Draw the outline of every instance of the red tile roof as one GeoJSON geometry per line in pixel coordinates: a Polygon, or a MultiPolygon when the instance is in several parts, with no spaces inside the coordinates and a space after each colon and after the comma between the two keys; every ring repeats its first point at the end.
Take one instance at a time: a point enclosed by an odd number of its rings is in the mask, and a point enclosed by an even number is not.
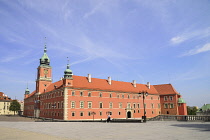
{"type": "Polygon", "coordinates": [[[2,92],[0,92],[0,100],[5,100],[3,101],[8,100],[13,100],[11,98],[7,96],[2,92]]]}
{"type": "Polygon", "coordinates": [[[147,86],[148,85],[142,84],[136,84],[136,86],[135,88],[131,82],[127,82],[117,81],[111,80],[111,85],[107,82],[109,81],[105,79],[91,78],[91,82],[88,82],[88,81],[87,77],[79,76],[75,76],[74,74],[73,79],[73,87],[76,88],[90,89],[99,90],[113,91],[122,92],[129,92],[138,93],[143,90],[146,91],[151,94],[158,94],[158,93],[154,87],[152,86],[151,85],[149,90],[147,86]]]}
{"type": "Polygon", "coordinates": [[[154,85],[155,89],[159,92],[160,95],[173,94],[179,94],[174,88],[171,84],[163,84],[161,85],[154,85]]]}
{"type": "Polygon", "coordinates": [[[49,85],[46,90],[45,92],[47,92],[51,91],[55,89],[55,85],[56,87],[57,88],[62,87],[63,83],[63,81],[61,80],[59,81],[58,81],[49,85]]]}
{"type": "MultiPolygon", "coordinates": [[[[73,78],[73,86],[70,87],[74,88],[85,89],[93,90],[110,91],[119,92],[123,92],[138,93],[142,91],[146,91],[150,94],[159,94],[153,85],[150,85],[150,89],[148,88],[146,84],[136,84],[136,87],[133,86],[133,83],[129,82],[117,81],[111,80],[111,85],[109,84],[107,79],[91,78],[91,82],[88,82],[88,81],[87,77],[82,76],[78,76],[74,75],[73,78]]],[[[62,80],[55,82],[48,86],[45,92],[49,92],[54,90],[56,84],[56,88],[59,88],[63,86],[63,81],[62,80]]],[[[35,94],[35,91],[29,95],[29,97],[35,94]]]]}

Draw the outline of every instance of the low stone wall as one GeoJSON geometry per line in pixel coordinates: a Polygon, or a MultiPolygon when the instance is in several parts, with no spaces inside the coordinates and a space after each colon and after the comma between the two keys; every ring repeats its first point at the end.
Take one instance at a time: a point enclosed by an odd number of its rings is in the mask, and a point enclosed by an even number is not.
{"type": "Polygon", "coordinates": [[[161,115],[157,116],[153,118],[149,119],[149,120],[154,121],[167,121],[165,120],[170,121],[174,121],[172,120],[181,121],[201,121],[210,122],[210,115],[199,115],[201,116],[195,115],[161,115]]]}

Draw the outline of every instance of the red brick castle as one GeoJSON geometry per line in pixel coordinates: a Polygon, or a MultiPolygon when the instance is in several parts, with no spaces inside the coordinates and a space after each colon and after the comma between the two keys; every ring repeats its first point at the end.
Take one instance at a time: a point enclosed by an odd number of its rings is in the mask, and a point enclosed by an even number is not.
{"type": "Polygon", "coordinates": [[[24,109],[24,116],[59,119],[64,120],[84,120],[93,119],[93,114],[95,119],[106,119],[108,114],[111,114],[112,118],[141,118],[144,114],[144,108],[147,118],[150,118],[161,114],[176,115],[187,115],[186,106],[186,102],[181,97],[181,96],[174,88],[171,84],[155,85],[150,85],[150,83],[144,84],[137,84],[135,80],[131,82],[113,81],[109,76],[108,79],[104,79],[92,78],[90,74],[86,77],[73,75],[73,73],[68,63],[66,69],[64,72],[64,77],[60,80],[56,82],[52,83],[52,68],[50,65],[50,60],[47,54],[47,50],[45,45],[44,53],[40,60],[40,64],[37,69],[36,89],[31,94],[28,88],[25,90],[24,109]],[[146,95],[143,102],[143,98],[142,91],[146,95]]]}

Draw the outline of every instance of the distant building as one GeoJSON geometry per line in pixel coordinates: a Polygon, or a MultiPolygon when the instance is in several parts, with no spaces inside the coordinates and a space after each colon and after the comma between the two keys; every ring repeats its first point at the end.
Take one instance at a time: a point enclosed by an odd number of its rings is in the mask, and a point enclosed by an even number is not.
{"type": "Polygon", "coordinates": [[[187,115],[186,107],[186,103],[176,91],[171,84],[157,85],[150,85],[150,83],[144,84],[137,84],[135,80],[132,82],[127,82],[117,81],[111,80],[111,76],[106,79],[92,78],[90,74],[86,77],[73,75],[72,71],[68,63],[64,73],[64,77],[60,80],[56,82],[52,83],[52,68],[50,65],[50,60],[47,54],[47,50],[45,45],[44,53],[40,60],[40,64],[37,69],[36,89],[31,94],[28,88],[25,90],[24,109],[24,115],[34,117],[50,118],[66,120],[84,120],[93,119],[93,114],[95,119],[106,119],[109,113],[113,118],[141,118],[144,114],[144,107],[146,108],[145,113],[148,118],[154,117],[161,114],[176,115],[187,115]],[[143,91],[149,95],[145,98],[145,102],[143,105],[143,96],[138,93],[143,91]]]}
{"type": "Polygon", "coordinates": [[[18,101],[20,104],[20,110],[18,111],[18,115],[23,115],[24,107],[24,101],[18,101]]]}
{"type": "Polygon", "coordinates": [[[14,113],[14,112],[9,110],[10,104],[12,100],[11,98],[10,98],[2,92],[0,92],[0,115],[13,115],[14,113]]]}
{"type": "Polygon", "coordinates": [[[196,115],[210,115],[210,104],[204,104],[201,108],[200,107],[196,113],[196,115]]]}

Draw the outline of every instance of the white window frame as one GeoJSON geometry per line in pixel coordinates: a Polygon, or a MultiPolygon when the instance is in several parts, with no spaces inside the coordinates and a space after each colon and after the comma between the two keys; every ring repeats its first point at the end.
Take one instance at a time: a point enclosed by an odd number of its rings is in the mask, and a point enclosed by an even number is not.
{"type": "Polygon", "coordinates": [[[75,105],[75,101],[71,101],[71,108],[75,108],[76,104],[75,105]]]}
{"type": "Polygon", "coordinates": [[[80,101],[80,108],[84,108],[84,101],[80,101]]]}
{"type": "Polygon", "coordinates": [[[90,101],[88,101],[88,107],[89,109],[92,108],[92,102],[90,101]]]}
{"type": "Polygon", "coordinates": [[[168,100],[168,96],[164,96],[164,101],[167,101],[168,100]]]}

